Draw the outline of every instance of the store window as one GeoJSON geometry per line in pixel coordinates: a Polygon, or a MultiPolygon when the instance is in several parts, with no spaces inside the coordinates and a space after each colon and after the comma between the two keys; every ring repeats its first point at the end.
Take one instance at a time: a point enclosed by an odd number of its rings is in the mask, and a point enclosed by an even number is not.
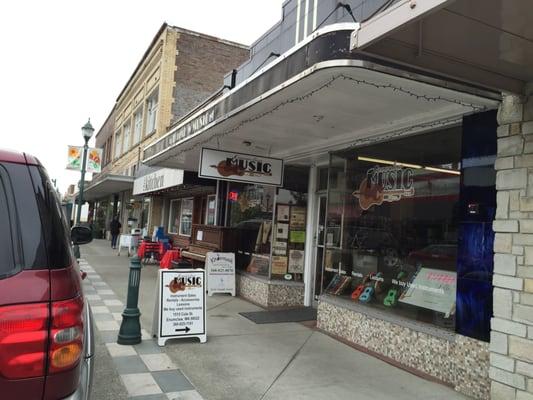
{"type": "Polygon", "coordinates": [[[237,263],[238,268],[254,274],[269,276],[271,243],[272,237],[272,226],[273,206],[275,198],[275,187],[254,185],[230,182],[228,193],[228,206],[229,226],[235,229],[238,244],[237,263]]]}
{"type": "Polygon", "coordinates": [[[140,107],[135,113],[133,118],[134,122],[133,135],[133,145],[137,144],[140,140],[142,131],[142,107],[140,107]]]}
{"type": "Polygon", "coordinates": [[[149,97],[147,101],[147,111],[146,132],[146,136],[154,132],[156,128],[156,122],[158,106],[158,95],[157,91],[149,97]]]}
{"type": "Polygon", "coordinates": [[[189,198],[185,199],[182,199],[181,202],[179,232],[180,235],[186,236],[190,236],[192,231],[192,224],[193,208],[194,202],[193,198],[189,198]]]}
{"type": "Polygon", "coordinates": [[[305,253],[306,229],[307,199],[307,193],[285,189],[279,189],[276,199],[276,211],[274,215],[274,228],[272,252],[271,279],[299,281],[303,281],[305,253]]]}
{"type": "Polygon", "coordinates": [[[343,297],[349,301],[370,306],[410,318],[434,324],[447,329],[454,330],[457,278],[457,254],[459,206],[461,179],[461,131],[451,129],[339,153],[331,156],[328,184],[328,201],[323,264],[322,293],[343,297]]]}
{"type": "Polygon", "coordinates": [[[207,198],[206,212],[205,219],[205,224],[210,225],[215,225],[216,223],[215,216],[216,218],[216,195],[208,195],[207,198]]]}
{"type": "Polygon", "coordinates": [[[169,217],[168,232],[172,234],[178,234],[179,230],[179,226],[181,205],[181,200],[177,199],[175,200],[171,200],[170,202],[169,217]]]}

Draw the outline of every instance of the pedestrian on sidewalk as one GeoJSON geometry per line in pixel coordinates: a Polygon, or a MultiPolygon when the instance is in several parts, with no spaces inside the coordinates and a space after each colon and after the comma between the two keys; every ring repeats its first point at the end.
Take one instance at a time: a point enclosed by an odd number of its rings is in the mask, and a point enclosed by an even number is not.
{"type": "Polygon", "coordinates": [[[119,221],[117,216],[116,215],[110,223],[111,243],[111,248],[116,249],[117,244],[117,240],[121,230],[122,225],[119,221]]]}

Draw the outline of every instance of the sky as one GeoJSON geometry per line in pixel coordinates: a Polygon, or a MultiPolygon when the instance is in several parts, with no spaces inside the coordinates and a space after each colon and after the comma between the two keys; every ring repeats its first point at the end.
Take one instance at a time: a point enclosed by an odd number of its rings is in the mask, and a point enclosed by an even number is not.
{"type": "MultiPolygon", "coordinates": [[[[64,193],[69,185],[78,182],[80,173],[66,170],[68,145],[84,145],[80,129],[90,118],[96,134],[111,110],[115,101],[163,22],[188,29],[249,45],[281,18],[283,0],[205,0],[201,1],[169,0],[93,0],[89,1],[69,0],[16,0],[2,3],[0,7],[0,46],[1,50],[0,77],[0,114],[1,118],[0,147],[29,153],[37,157],[47,169],[51,179],[56,179],[60,192],[64,193]]],[[[94,136],[88,145],[94,145],[94,136]]]]}

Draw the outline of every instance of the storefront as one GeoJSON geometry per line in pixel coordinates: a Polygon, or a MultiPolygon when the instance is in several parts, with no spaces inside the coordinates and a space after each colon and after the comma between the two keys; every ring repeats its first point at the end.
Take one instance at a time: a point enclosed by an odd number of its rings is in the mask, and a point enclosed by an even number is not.
{"type": "MultiPolygon", "coordinates": [[[[134,182],[133,194],[139,203],[144,206],[140,215],[141,223],[145,228],[144,236],[151,236],[156,227],[162,227],[164,232],[171,240],[174,246],[184,248],[189,246],[193,223],[213,225],[216,217],[216,183],[210,180],[198,178],[196,173],[176,169],[164,168],[158,169],[143,167],[134,182]]],[[[137,218],[135,213],[132,218],[137,218]]]]}
{"type": "Polygon", "coordinates": [[[133,224],[133,214],[135,207],[132,201],[132,191],[134,178],[129,176],[122,175],[100,174],[97,178],[92,181],[86,189],[84,193],[84,199],[94,204],[92,215],[93,230],[97,238],[110,238],[109,233],[109,225],[114,216],[119,217],[124,229],[122,230],[138,226],[133,224]]]}
{"type": "Polygon", "coordinates": [[[338,24],[321,29],[220,98],[194,112],[160,140],[143,151],[145,164],[197,169],[204,148],[253,154],[250,158],[273,157],[285,161],[284,184],[272,187],[231,181],[226,188],[227,212],[224,226],[253,231],[238,242],[240,294],[260,304],[272,306],[303,304],[317,307],[319,328],[368,352],[417,373],[435,379],[480,399],[487,396],[490,320],[492,315],[493,225],[496,212],[496,110],[499,105],[499,93],[411,69],[349,51],[351,33],[359,28],[358,24],[338,24]]]}

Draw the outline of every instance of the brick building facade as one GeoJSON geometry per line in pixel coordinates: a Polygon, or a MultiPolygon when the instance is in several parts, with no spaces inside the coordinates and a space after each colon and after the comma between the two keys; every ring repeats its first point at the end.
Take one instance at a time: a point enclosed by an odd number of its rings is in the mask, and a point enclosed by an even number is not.
{"type": "Polygon", "coordinates": [[[86,200],[100,203],[95,212],[99,220],[98,229],[104,234],[113,215],[120,215],[122,226],[130,228],[147,228],[148,232],[161,224],[164,201],[146,196],[136,199],[132,194],[134,176],[139,175],[141,150],[165,134],[173,122],[180,118],[215,91],[223,87],[224,76],[249,57],[249,50],[246,46],[165,24],[159,30],[117,99],[115,104],[106,121],[96,135],[96,147],[104,149],[103,172],[95,177],[86,192],[86,200]]]}

